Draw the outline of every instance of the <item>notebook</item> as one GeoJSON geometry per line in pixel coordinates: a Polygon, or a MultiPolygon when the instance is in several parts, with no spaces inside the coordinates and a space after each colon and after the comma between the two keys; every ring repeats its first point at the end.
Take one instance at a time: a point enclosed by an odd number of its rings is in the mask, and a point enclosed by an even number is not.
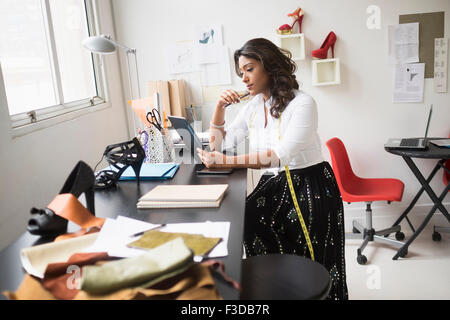
{"type": "Polygon", "coordinates": [[[140,201],[136,204],[138,209],[157,208],[215,208],[219,207],[222,200],[223,196],[216,201],[178,201],[171,202],[167,201],[140,201]]]}
{"type": "MultiPolygon", "coordinates": [[[[140,180],[164,180],[173,178],[179,167],[179,163],[143,163],[140,172],[140,180]]],[[[119,179],[120,181],[137,180],[133,169],[130,165],[122,174],[119,179]]],[[[117,169],[111,166],[104,169],[109,170],[117,171],[117,169]]]]}
{"type": "Polygon", "coordinates": [[[182,208],[205,207],[219,207],[225,192],[228,188],[228,184],[219,184],[215,185],[158,185],[140,198],[137,204],[137,208],[182,208]]]}
{"type": "Polygon", "coordinates": [[[155,187],[140,198],[139,201],[147,200],[148,201],[217,201],[221,197],[228,187],[228,184],[206,184],[204,185],[159,185],[155,187]]]}

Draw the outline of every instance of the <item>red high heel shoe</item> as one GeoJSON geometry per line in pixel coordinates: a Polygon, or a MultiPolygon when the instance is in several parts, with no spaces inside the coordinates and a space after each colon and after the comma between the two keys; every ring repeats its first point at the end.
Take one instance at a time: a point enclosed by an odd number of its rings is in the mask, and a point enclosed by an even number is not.
{"type": "Polygon", "coordinates": [[[327,59],[327,56],[328,50],[331,46],[332,56],[333,59],[334,57],[334,46],[337,39],[336,35],[332,30],[327,36],[320,48],[321,49],[313,50],[312,52],[312,56],[319,59],[327,59]]]}
{"type": "Polygon", "coordinates": [[[293,16],[294,20],[292,24],[293,25],[285,24],[276,29],[277,33],[282,34],[292,34],[293,32],[293,28],[298,21],[299,25],[299,33],[301,33],[301,26],[304,15],[304,11],[300,8],[298,8],[293,12],[287,15],[292,18],[293,16]]]}

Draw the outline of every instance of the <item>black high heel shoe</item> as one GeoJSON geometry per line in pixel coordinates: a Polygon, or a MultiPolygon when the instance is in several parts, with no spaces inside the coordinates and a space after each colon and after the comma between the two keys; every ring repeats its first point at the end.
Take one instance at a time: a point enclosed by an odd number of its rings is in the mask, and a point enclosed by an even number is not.
{"type": "MultiPolygon", "coordinates": [[[[77,198],[84,192],[85,193],[87,208],[94,216],[95,215],[94,192],[94,185],[95,177],[92,169],[84,161],[79,161],[67,178],[59,194],[69,193],[73,195],[77,198]]],[[[38,209],[33,207],[30,212],[34,216],[29,220],[27,229],[32,235],[49,236],[55,236],[66,232],[68,220],[56,215],[54,211],[48,208],[42,209],[38,209]]]]}
{"type": "Polygon", "coordinates": [[[128,166],[132,166],[136,176],[137,184],[140,185],[140,170],[145,157],[145,152],[137,138],[134,138],[130,141],[107,146],[103,154],[110,165],[117,169],[117,171],[108,169],[101,171],[96,174],[95,189],[107,189],[117,186],[117,182],[122,174],[128,166]]]}

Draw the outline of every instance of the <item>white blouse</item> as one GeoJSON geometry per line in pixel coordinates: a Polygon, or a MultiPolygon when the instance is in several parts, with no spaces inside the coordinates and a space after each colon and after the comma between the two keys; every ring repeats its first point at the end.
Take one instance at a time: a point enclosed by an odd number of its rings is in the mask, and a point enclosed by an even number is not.
{"type": "Polygon", "coordinates": [[[270,149],[274,151],[277,156],[280,160],[280,167],[269,170],[275,172],[284,170],[284,166],[288,165],[290,169],[305,168],[324,161],[321,150],[321,143],[317,132],[318,120],[316,104],[314,100],[311,96],[300,90],[295,90],[295,97],[287,106],[279,119],[273,118],[270,113],[270,108],[272,104],[272,97],[266,103],[267,111],[267,126],[265,127],[265,121],[264,102],[263,95],[259,94],[252,98],[240,111],[231,124],[225,127],[226,134],[222,146],[222,150],[224,150],[236,147],[245,137],[249,138],[249,145],[250,152],[258,152],[270,149]]]}

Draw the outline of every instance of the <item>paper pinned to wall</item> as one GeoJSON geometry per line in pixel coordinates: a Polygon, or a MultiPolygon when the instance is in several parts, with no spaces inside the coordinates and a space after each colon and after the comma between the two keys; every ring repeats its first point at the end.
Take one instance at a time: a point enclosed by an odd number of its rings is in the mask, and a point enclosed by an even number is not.
{"type": "Polygon", "coordinates": [[[399,64],[395,65],[394,69],[393,82],[393,103],[423,102],[424,79],[425,63],[416,63],[414,64],[399,64]]]}
{"type": "Polygon", "coordinates": [[[448,38],[436,38],[435,41],[434,78],[434,84],[435,92],[442,93],[447,92],[447,72],[448,50],[448,38]]]}
{"type": "Polygon", "coordinates": [[[388,26],[388,49],[389,63],[392,65],[399,63],[412,63],[419,62],[419,23],[409,23],[405,24],[393,25],[388,26]]]}
{"type": "Polygon", "coordinates": [[[174,43],[168,46],[166,50],[166,59],[168,71],[169,74],[174,74],[192,72],[199,71],[199,67],[194,61],[194,46],[192,41],[183,41],[174,43]]]}
{"type": "Polygon", "coordinates": [[[440,11],[438,12],[431,12],[399,15],[399,24],[419,23],[419,60],[421,63],[425,63],[425,78],[434,78],[434,38],[444,38],[445,34],[445,11],[440,11]]]}
{"type": "Polygon", "coordinates": [[[222,26],[219,24],[213,24],[209,25],[195,25],[193,28],[194,33],[194,37],[196,44],[201,45],[204,47],[215,45],[219,45],[219,46],[223,45],[222,26]]]}
{"type": "MultiPolygon", "coordinates": [[[[193,40],[181,41],[170,45],[166,51],[167,61],[169,74],[175,74],[184,78],[189,85],[191,82],[183,76],[190,74],[195,75],[199,71],[203,79],[202,85],[206,86],[227,85],[231,83],[230,65],[228,47],[223,46],[222,25],[212,24],[214,25],[197,25],[192,28],[193,40]]],[[[192,103],[203,103],[202,91],[199,88],[199,82],[194,75],[194,80],[192,89],[192,103]]]]}
{"type": "Polygon", "coordinates": [[[220,49],[220,54],[218,55],[219,61],[218,63],[206,64],[201,65],[204,82],[204,86],[209,86],[226,85],[231,84],[231,80],[230,65],[228,47],[222,46],[220,49]]]}

